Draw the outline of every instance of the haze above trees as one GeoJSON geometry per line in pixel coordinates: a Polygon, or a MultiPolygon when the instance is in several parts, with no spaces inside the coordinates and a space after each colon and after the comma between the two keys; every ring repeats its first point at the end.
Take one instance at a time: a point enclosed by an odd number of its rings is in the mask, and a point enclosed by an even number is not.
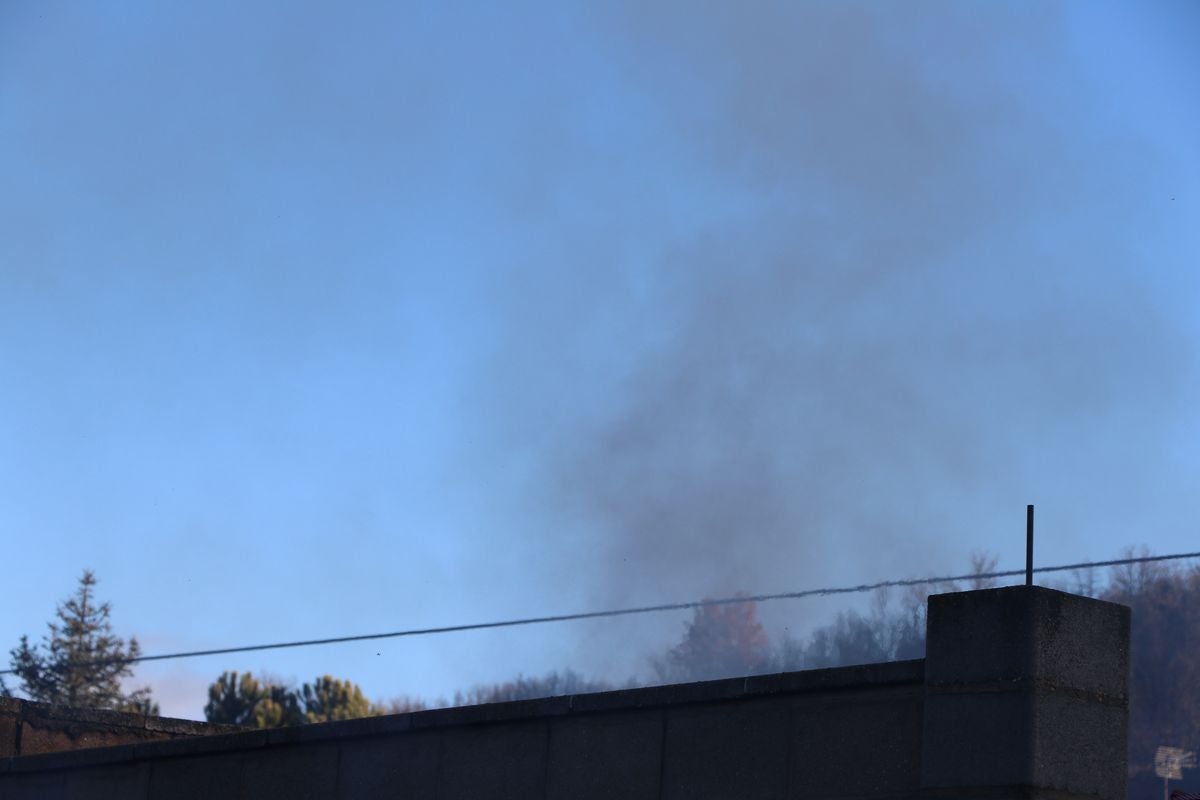
{"type": "MultiPolygon", "coordinates": [[[[678,642],[648,660],[654,683],[669,683],[924,657],[926,597],[933,592],[988,588],[995,582],[982,577],[964,582],[911,589],[898,598],[878,592],[868,613],[846,611],[802,640],[786,636],[773,639],[759,621],[755,602],[696,607],[678,642]]],[[[1200,744],[1200,603],[1200,566],[1180,567],[1156,562],[1117,566],[1105,573],[1079,571],[1067,584],[1053,587],[1131,606],[1133,613],[1131,652],[1129,756],[1131,787],[1153,781],[1153,751],[1162,744],[1194,749],[1200,744]]],[[[617,684],[589,678],[568,669],[536,677],[519,676],[510,681],[476,686],[456,693],[450,701],[401,696],[388,701],[371,702],[354,682],[325,675],[297,687],[282,679],[235,671],[223,672],[210,687],[204,716],[210,721],[261,729],[424,710],[432,706],[480,704],[600,691],[642,685],[636,678],[617,684]]],[[[112,633],[110,605],[96,600],[94,573],[85,570],[74,595],[59,604],[41,644],[31,645],[26,635],[10,653],[10,663],[24,696],[33,701],[157,714],[149,688],[126,691],[122,686],[132,675],[131,661],[141,654],[136,638],[124,639],[112,633]]],[[[972,572],[981,576],[994,570],[995,559],[975,558],[972,572]]],[[[0,679],[0,694],[12,692],[0,679]]]]}

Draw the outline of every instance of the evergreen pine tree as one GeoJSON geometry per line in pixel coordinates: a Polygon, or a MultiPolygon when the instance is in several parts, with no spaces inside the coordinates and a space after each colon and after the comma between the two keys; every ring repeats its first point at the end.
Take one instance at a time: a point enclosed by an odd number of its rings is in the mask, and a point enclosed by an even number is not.
{"type": "Polygon", "coordinates": [[[85,569],[75,595],[57,607],[57,622],[48,623],[50,631],[40,646],[30,646],[27,636],[22,636],[18,647],[10,651],[12,668],[28,698],[35,701],[79,707],[105,708],[148,714],[158,714],[158,708],[151,698],[149,687],[126,693],[121,688],[121,680],[133,674],[129,663],[141,653],[135,637],[127,641],[113,634],[109,618],[111,607],[109,603],[98,603],[94,597],[95,575],[85,569]]]}
{"type": "Polygon", "coordinates": [[[257,680],[249,671],[240,675],[236,671],[223,673],[208,689],[209,700],[204,710],[206,720],[211,723],[221,723],[257,728],[271,728],[301,724],[306,721],[296,692],[272,679],[257,680]]]}
{"type": "Polygon", "coordinates": [[[206,720],[211,723],[220,723],[251,727],[254,723],[255,710],[258,704],[265,696],[264,687],[248,672],[240,675],[235,672],[223,672],[216,682],[210,685],[208,692],[208,701],[204,710],[206,720]]]}
{"type": "Polygon", "coordinates": [[[337,721],[368,716],[371,712],[370,703],[363,694],[360,687],[348,680],[340,680],[327,675],[316,679],[312,684],[304,684],[301,691],[306,721],[310,723],[337,721]]]}
{"type": "MultiPolygon", "coordinates": [[[[257,679],[249,673],[240,674],[236,671],[223,673],[208,689],[209,700],[204,709],[206,720],[211,723],[225,723],[257,728],[269,728],[344,720],[392,712],[386,707],[373,706],[366,698],[360,687],[352,682],[325,675],[294,689],[273,678],[257,679]]],[[[418,710],[418,706],[410,705],[403,710],[418,710]]]]}

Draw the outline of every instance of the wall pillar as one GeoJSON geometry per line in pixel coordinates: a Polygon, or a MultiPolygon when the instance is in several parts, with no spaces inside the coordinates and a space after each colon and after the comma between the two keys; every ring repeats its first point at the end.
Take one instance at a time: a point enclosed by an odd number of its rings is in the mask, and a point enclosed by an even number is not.
{"type": "Polygon", "coordinates": [[[930,596],[928,610],[922,785],[926,797],[1067,800],[1086,797],[1096,800],[1125,800],[1130,611],[1127,607],[1039,587],[1020,586],[930,596]]]}

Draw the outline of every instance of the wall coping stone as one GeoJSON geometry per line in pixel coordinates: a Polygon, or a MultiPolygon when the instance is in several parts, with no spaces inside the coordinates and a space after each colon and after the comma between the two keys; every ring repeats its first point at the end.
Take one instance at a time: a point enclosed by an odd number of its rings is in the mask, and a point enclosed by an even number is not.
{"type": "Polygon", "coordinates": [[[20,722],[52,721],[72,724],[104,726],[114,728],[125,728],[175,734],[181,736],[207,736],[216,733],[230,733],[245,730],[239,726],[208,723],[176,718],[153,716],[103,709],[75,707],[45,703],[10,697],[0,697],[0,717],[14,717],[20,722]]]}

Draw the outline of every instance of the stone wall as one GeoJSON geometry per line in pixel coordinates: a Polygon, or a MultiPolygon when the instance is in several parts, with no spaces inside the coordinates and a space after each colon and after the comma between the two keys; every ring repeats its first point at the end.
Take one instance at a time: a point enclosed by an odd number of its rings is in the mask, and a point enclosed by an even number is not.
{"type": "Polygon", "coordinates": [[[42,754],[70,750],[235,732],[241,730],[234,726],[214,725],[185,720],[101,710],[73,708],[33,702],[0,696],[0,757],[42,754]]]}
{"type": "Polygon", "coordinates": [[[919,786],[924,667],[921,660],[450,709],[182,741],[131,745],[10,760],[0,775],[0,795],[18,797],[237,797],[574,798],[826,797],[836,795],[907,796],[919,786]],[[109,794],[87,794],[85,788],[102,783],[109,794]]]}
{"type": "Polygon", "coordinates": [[[1124,800],[1128,608],[1038,588],[1017,587],[937,596],[930,598],[928,659],[432,711],[317,725],[0,759],[0,797],[9,798],[396,798],[450,800],[526,799],[737,800],[890,800],[902,798],[1124,800]]]}

